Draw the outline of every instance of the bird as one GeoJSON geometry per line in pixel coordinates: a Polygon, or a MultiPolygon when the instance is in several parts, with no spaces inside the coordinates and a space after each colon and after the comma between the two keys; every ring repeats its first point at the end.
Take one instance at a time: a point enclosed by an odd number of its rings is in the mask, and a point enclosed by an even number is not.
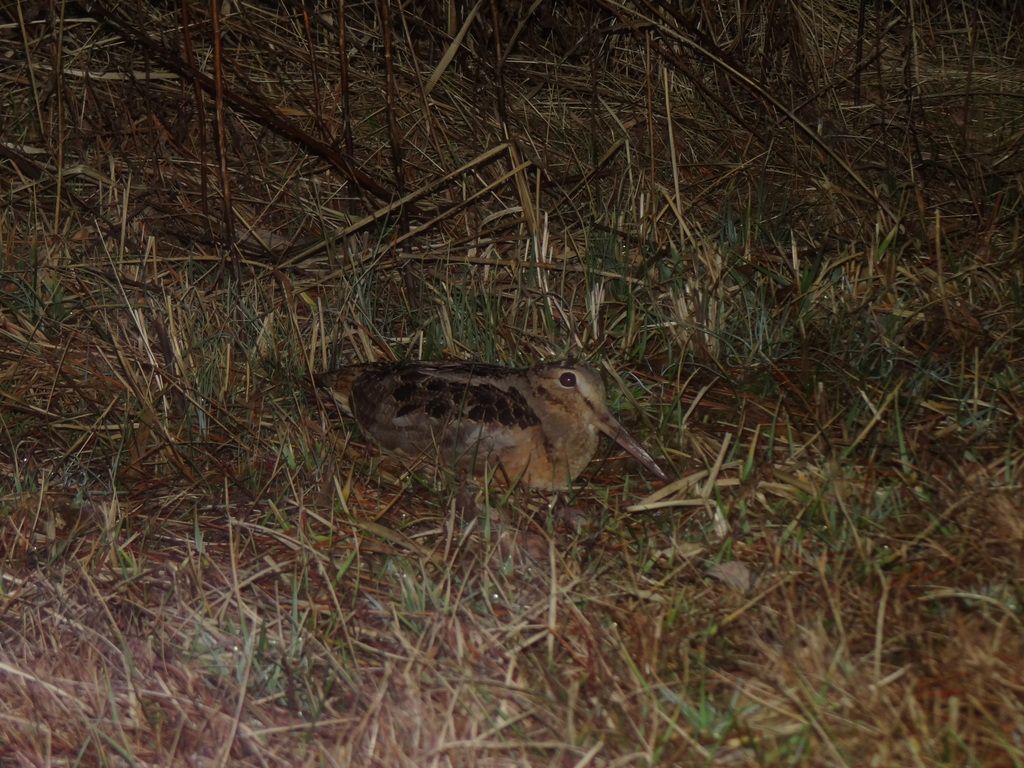
{"type": "Polygon", "coordinates": [[[313,376],[316,384],[327,391],[342,412],[355,419],[364,435],[384,452],[406,459],[425,458],[463,475],[490,476],[511,484],[544,491],[567,490],[595,455],[601,432],[614,440],[660,480],[669,479],[652,457],[620,424],[607,408],[605,386],[597,370],[584,363],[566,361],[515,368],[477,362],[412,362],[352,364],[313,376]]]}

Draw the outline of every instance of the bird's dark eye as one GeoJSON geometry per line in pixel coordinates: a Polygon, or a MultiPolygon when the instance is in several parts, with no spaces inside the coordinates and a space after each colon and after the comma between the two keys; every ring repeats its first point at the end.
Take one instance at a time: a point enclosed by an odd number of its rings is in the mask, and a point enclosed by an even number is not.
{"type": "Polygon", "coordinates": [[[570,372],[565,372],[560,375],[559,381],[562,386],[566,388],[574,388],[577,382],[575,373],[570,372]]]}

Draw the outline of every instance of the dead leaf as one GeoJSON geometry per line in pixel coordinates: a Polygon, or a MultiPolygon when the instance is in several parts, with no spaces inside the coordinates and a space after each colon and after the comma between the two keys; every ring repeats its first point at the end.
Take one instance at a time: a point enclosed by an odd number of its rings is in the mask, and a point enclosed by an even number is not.
{"type": "Polygon", "coordinates": [[[751,584],[751,576],[750,569],[743,563],[739,561],[727,561],[712,565],[708,570],[708,574],[738,592],[744,594],[749,591],[751,584]]]}

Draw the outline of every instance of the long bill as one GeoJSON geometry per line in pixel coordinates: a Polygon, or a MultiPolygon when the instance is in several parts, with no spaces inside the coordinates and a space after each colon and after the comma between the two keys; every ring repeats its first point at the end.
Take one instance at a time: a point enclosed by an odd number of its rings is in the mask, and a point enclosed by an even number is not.
{"type": "Polygon", "coordinates": [[[598,428],[631,454],[643,465],[661,480],[668,480],[668,477],[651,456],[625,429],[611,414],[602,408],[597,414],[598,418],[596,422],[598,428]]]}

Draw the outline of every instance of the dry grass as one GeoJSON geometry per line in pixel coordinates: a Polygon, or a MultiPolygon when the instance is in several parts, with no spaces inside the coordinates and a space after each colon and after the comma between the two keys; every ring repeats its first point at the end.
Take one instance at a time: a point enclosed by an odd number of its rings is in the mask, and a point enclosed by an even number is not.
{"type": "Polygon", "coordinates": [[[1016,3],[705,3],[675,15],[658,3],[382,3],[222,5],[183,3],[19,3],[0,23],[0,252],[0,701],[0,765],[172,765],[587,766],[672,765],[1024,766],[1024,268],[1022,264],[1024,20],[1016,3]],[[609,448],[568,498],[491,491],[468,506],[449,479],[381,463],[311,390],[310,375],[336,361],[412,357],[528,361],[574,353],[607,362],[616,411],[680,479],[659,490],[609,448]]]}

